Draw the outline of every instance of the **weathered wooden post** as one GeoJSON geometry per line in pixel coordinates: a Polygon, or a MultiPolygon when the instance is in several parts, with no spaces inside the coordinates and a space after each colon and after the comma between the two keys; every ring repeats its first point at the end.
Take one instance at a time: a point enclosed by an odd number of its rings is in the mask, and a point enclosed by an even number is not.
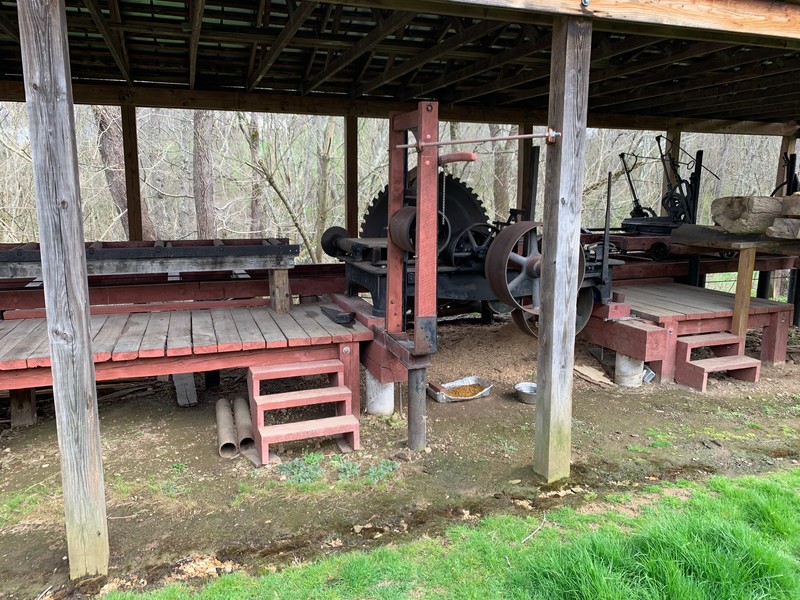
{"type": "Polygon", "coordinates": [[[345,208],[346,222],[345,226],[351,236],[357,237],[359,233],[358,188],[358,118],[353,115],[346,115],[344,129],[345,135],[345,208]]]}
{"type": "Polygon", "coordinates": [[[121,108],[121,114],[123,149],[125,168],[127,207],[127,216],[129,228],[129,239],[133,241],[143,241],[143,225],[139,171],[138,139],[136,115],[136,106],[124,105],[121,108]]]}
{"type": "Polygon", "coordinates": [[[71,578],[107,573],[109,550],[94,367],[91,346],[87,276],[73,111],[72,92],[64,1],[29,0],[17,3],[26,99],[28,109],[35,192],[39,225],[44,292],[51,352],[53,381],[64,499],[68,552],[71,578]]]}
{"type": "Polygon", "coordinates": [[[581,203],[583,181],[592,26],[590,21],[555,17],[553,27],[548,125],[561,134],[554,143],[547,146],[541,284],[541,314],[539,324],[538,383],[534,471],[549,482],[567,477],[570,471],[572,395],[578,267],[579,263],[581,203]]]}

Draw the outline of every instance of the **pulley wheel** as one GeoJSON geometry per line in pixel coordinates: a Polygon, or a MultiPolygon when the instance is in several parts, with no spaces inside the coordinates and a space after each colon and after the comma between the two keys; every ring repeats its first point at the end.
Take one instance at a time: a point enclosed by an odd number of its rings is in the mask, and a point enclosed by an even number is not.
{"type": "MultiPolygon", "coordinates": [[[[416,222],[417,210],[415,206],[404,206],[391,217],[389,224],[389,235],[392,241],[404,251],[411,253],[415,253],[416,222]]],[[[450,240],[451,232],[450,222],[445,215],[441,211],[437,211],[437,254],[445,248],[450,240]]]]}
{"type": "Polygon", "coordinates": [[[337,257],[340,249],[338,243],[340,239],[350,237],[348,230],[342,227],[334,226],[326,230],[321,237],[321,247],[326,254],[332,257],[337,257]]]}
{"type": "Polygon", "coordinates": [[[458,235],[454,236],[443,255],[449,266],[467,266],[477,263],[483,263],[491,243],[499,230],[495,227],[486,223],[477,223],[467,228],[458,235]]]}
{"type": "Polygon", "coordinates": [[[538,248],[537,227],[541,226],[540,222],[523,221],[506,227],[495,237],[487,252],[485,266],[485,276],[493,293],[502,302],[510,306],[530,312],[538,312],[539,302],[539,283],[541,264],[541,255],[538,248]],[[530,298],[531,302],[525,307],[517,299],[523,296],[530,298]],[[532,289],[527,294],[527,287],[529,283],[532,289]]]}
{"type": "MultiPolygon", "coordinates": [[[[575,333],[576,335],[586,326],[593,311],[595,291],[592,287],[580,288],[577,295],[576,310],[576,316],[575,333]]],[[[536,313],[519,308],[515,308],[511,314],[513,323],[522,331],[530,336],[537,337],[538,331],[538,309],[536,313]]]]}

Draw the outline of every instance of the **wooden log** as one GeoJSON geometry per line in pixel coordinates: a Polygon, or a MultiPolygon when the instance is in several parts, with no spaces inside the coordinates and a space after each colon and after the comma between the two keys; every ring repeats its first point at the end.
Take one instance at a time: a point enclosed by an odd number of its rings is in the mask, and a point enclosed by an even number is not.
{"type": "Polygon", "coordinates": [[[553,26],[548,123],[561,134],[554,143],[547,146],[546,179],[544,205],[544,229],[541,276],[541,314],[539,323],[538,386],[536,417],[534,471],[549,482],[568,477],[570,472],[573,368],[574,361],[576,299],[580,244],[581,191],[583,186],[589,75],[592,33],[591,20],[556,17],[553,26]]]}
{"type": "Polygon", "coordinates": [[[288,313],[291,307],[291,294],[287,269],[273,269],[269,271],[269,288],[271,307],[277,312],[284,313],[288,313]]]}
{"type": "Polygon", "coordinates": [[[800,239],[800,219],[784,218],[775,218],[772,225],[766,229],[766,235],[773,238],[788,239],[800,239]]]}
{"type": "Polygon", "coordinates": [[[783,215],[782,199],[766,196],[732,196],[716,198],[711,204],[711,216],[714,222],[720,226],[726,231],[734,233],[760,233],[765,231],[772,223],[775,218],[783,215]]]}
{"type": "Polygon", "coordinates": [[[92,359],[88,290],[73,104],[64,0],[49,2],[22,2],[17,5],[19,20],[24,82],[28,110],[34,185],[38,217],[43,281],[51,354],[58,442],[60,454],[70,578],[108,573],[109,550],[94,363],[92,359]]]}
{"type": "Polygon", "coordinates": [[[789,217],[800,217],[800,193],[796,193],[791,196],[782,197],[782,215],[789,217]]]}

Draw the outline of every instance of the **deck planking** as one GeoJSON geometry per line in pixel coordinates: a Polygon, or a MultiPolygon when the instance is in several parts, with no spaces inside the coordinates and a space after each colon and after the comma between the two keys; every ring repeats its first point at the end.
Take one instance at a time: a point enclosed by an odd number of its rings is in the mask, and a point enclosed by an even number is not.
{"type": "MultiPolygon", "coordinates": [[[[671,283],[635,286],[621,286],[615,289],[625,294],[625,302],[631,306],[631,313],[658,322],[706,319],[721,317],[732,317],[735,298],[733,294],[680,284],[671,283]]],[[[786,304],[764,299],[751,298],[750,314],[778,312],[791,310],[791,306],[786,304]]]]}
{"type": "MultiPolygon", "coordinates": [[[[92,316],[90,323],[94,363],[115,362],[130,364],[138,359],[199,356],[204,355],[213,360],[212,354],[290,348],[364,341],[372,338],[371,330],[357,322],[346,326],[336,323],[321,311],[318,304],[295,305],[289,313],[279,313],[267,307],[244,307],[164,312],[118,313],[92,316]]],[[[46,319],[32,318],[0,322],[0,358],[0,372],[50,366],[50,349],[46,319]]]]}

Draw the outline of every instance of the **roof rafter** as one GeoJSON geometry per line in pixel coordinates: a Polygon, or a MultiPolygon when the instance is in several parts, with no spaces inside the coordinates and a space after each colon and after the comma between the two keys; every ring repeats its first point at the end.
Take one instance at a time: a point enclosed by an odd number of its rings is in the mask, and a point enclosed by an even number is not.
{"type": "Polygon", "coordinates": [[[192,9],[191,18],[191,36],[189,42],[189,88],[194,90],[196,79],[198,49],[206,0],[194,0],[191,4],[192,9]]]}
{"type": "Polygon", "coordinates": [[[0,31],[4,32],[11,37],[18,43],[20,42],[20,39],[18,27],[13,21],[4,15],[0,15],[0,31]]]}
{"type": "Polygon", "coordinates": [[[252,91],[265,75],[292,38],[316,7],[318,3],[309,1],[303,1],[291,14],[289,21],[275,40],[266,56],[262,58],[262,61],[258,68],[250,77],[247,84],[248,91],[252,91]]]}
{"type": "MultiPolygon", "coordinates": [[[[268,5],[271,4],[270,0],[259,0],[259,3],[256,15],[255,26],[257,30],[264,26],[265,15],[269,15],[268,5]]],[[[253,42],[248,63],[247,75],[248,79],[252,76],[255,65],[255,61],[258,50],[261,46],[261,42],[253,42]]]]}
{"type": "Polygon", "coordinates": [[[99,32],[103,38],[112,56],[124,78],[130,86],[134,84],[130,74],[130,69],[128,64],[125,60],[122,53],[108,27],[106,21],[98,4],[97,0],[83,0],[99,32]]]}
{"type": "Polygon", "coordinates": [[[406,99],[419,96],[425,96],[436,90],[462,81],[470,77],[499,67],[523,57],[549,48],[552,40],[552,34],[546,33],[537,40],[520,45],[492,56],[486,59],[477,61],[452,73],[440,77],[409,90],[406,99]]]}
{"type": "Polygon", "coordinates": [[[385,19],[371,32],[354,44],[351,50],[343,53],[320,73],[309,81],[304,83],[302,91],[304,95],[314,90],[359,57],[375,48],[381,41],[402,27],[404,27],[416,17],[415,13],[395,12],[389,18],[385,19]]]}
{"type": "Polygon", "coordinates": [[[388,71],[356,88],[354,95],[361,96],[381,86],[407,74],[421,66],[442,56],[464,44],[470,43],[506,25],[502,22],[492,21],[482,21],[454,35],[418,54],[413,58],[408,60],[388,71]]]}

